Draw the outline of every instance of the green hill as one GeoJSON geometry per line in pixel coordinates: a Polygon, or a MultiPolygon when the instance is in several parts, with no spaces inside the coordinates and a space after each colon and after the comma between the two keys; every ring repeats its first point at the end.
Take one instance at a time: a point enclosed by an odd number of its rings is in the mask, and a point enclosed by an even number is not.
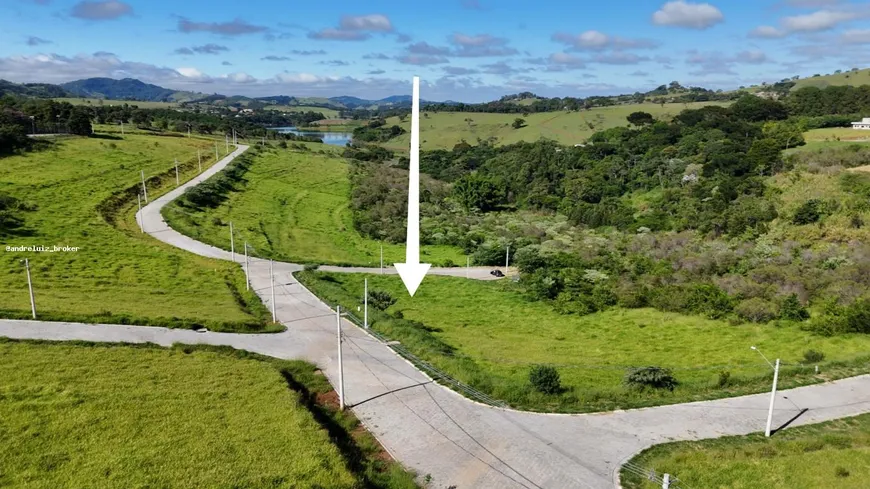
{"type": "Polygon", "coordinates": [[[809,86],[821,88],[829,86],[851,86],[870,85],[870,68],[860,70],[855,69],[845,72],[826,75],[809,77],[797,80],[793,90],[809,86]]]}
{"type": "Polygon", "coordinates": [[[127,78],[119,80],[108,78],[90,78],[61,84],[61,87],[75,96],[87,98],[99,98],[119,100],[131,100],[161,102],[180,102],[204,98],[204,94],[183,91],[179,91],[145,83],[137,79],[127,78]]]}
{"type": "Polygon", "coordinates": [[[65,89],[58,85],[38,83],[30,83],[20,84],[11,82],[6,80],[0,79],[0,96],[8,94],[12,95],[45,98],[65,97],[70,95],[65,89]]]}

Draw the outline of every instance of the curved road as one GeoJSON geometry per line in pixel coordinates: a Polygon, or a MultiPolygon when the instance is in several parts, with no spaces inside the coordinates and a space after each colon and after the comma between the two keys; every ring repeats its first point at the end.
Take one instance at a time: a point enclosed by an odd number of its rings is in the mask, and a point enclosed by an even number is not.
{"type": "MultiPolygon", "coordinates": [[[[661,442],[742,434],[764,430],[769,395],[754,395],[728,399],[608,413],[580,415],[554,415],[527,413],[476,404],[437,384],[377,340],[349,322],[344,322],[344,363],[346,400],[353,410],[395,458],[421,475],[431,474],[432,488],[609,488],[617,486],[619,465],[642,448],[661,442]]],[[[277,318],[288,328],[284,333],[259,335],[218,333],[134,326],[55,323],[32,321],[0,321],[0,337],[121,342],[149,342],[168,345],[178,342],[227,345],[280,358],[305,358],[321,367],[333,385],[337,385],[336,321],[334,312],[293,279],[292,272],[302,269],[300,265],[275,262],[277,318]]],[[[870,411],[870,375],[787,391],[790,400],[809,410],[793,424],[816,422],[870,411]]],[[[230,253],[198,242],[169,229],[159,213],[162,206],[216,172],[248,148],[240,145],[237,150],[200,176],[146,206],[141,212],[146,232],[160,240],[201,255],[224,260],[231,259],[230,253]]],[[[271,309],[269,261],[251,259],[251,285],[271,309]]],[[[779,400],[773,426],[784,424],[797,414],[792,404],[779,400]]],[[[441,271],[464,276],[465,270],[441,271]]]]}

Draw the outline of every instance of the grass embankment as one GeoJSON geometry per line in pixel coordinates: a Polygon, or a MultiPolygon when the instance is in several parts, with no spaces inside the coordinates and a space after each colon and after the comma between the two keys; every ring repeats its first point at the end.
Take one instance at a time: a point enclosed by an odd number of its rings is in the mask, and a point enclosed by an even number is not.
{"type": "MultiPolygon", "coordinates": [[[[692,442],[677,442],[654,446],[630,460],[630,464],[655,469],[658,474],[666,473],[675,474],[684,484],[679,487],[721,489],[747,489],[754,488],[777,489],[864,489],[870,476],[870,413],[860,416],[793,428],[777,433],[771,438],[765,438],[762,433],[692,442]]],[[[622,485],[627,489],[650,489],[662,487],[624,470],[621,474],[622,485]]]]}
{"type": "MultiPolygon", "coordinates": [[[[596,132],[613,127],[629,125],[626,118],[632,112],[645,111],[660,119],[668,120],[685,109],[695,109],[708,105],[727,105],[719,102],[700,102],[685,104],[630,104],[596,108],[575,112],[560,111],[556,112],[532,113],[527,116],[516,114],[458,112],[425,113],[421,116],[420,133],[422,150],[449,149],[462,140],[475,144],[478,138],[483,139],[495,138],[498,145],[505,145],[523,141],[532,142],[542,138],[552,139],[566,145],[582,143],[596,132]],[[516,118],[524,118],[526,126],[515,130],[511,125],[516,118]]],[[[410,133],[406,133],[383,144],[386,148],[407,152],[410,145],[410,133]]],[[[402,122],[397,117],[387,119],[387,125],[396,124],[410,132],[410,118],[402,122]]]]}
{"type": "MultiPolygon", "coordinates": [[[[587,412],[683,402],[761,392],[769,388],[772,369],[749,347],[755,345],[768,356],[776,356],[793,366],[809,348],[826,353],[820,376],[813,375],[813,367],[787,366],[779,376],[782,389],[865,372],[869,361],[870,335],[820,337],[800,330],[798,326],[746,324],[732,326],[725,322],[649,309],[614,309],[586,316],[560,315],[545,302],[528,302],[509,281],[485,282],[429,275],[412,299],[398,277],[369,274],[369,290],[384,290],[399,300],[384,313],[368,310],[374,328],[458,379],[516,407],[533,410],[563,412],[587,412]],[[628,366],[651,366],[671,367],[680,384],[673,392],[661,391],[636,392],[621,385],[628,366]],[[545,395],[532,391],[528,378],[531,365],[548,364],[556,366],[566,391],[557,395],[545,395]],[[722,370],[731,374],[723,385],[719,385],[722,370]],[[395,313],[400,311],[404,319],[396,319],[395,313]]],[[[365,275],[300,272],[296,276],[317,295],[354,311],[360,303],[365,275]]]]}
{"type": "Polygon", "coordinates": [[[278,329],[267,325],[268,312],[254,293],[245,290],[243,271],[233,264],[197,256],[158,241],[140,232],[135,219],[136,197],[141,188],[140,169],[144,169],[150,200],[176,187],[174,159],[178,157],[181,182],[198,174],[197,148],[203,151],[203,169],[216,162],[210,143],[193,139],[130,135],[117,139],[77,138],[60,140],[47,150],[3,158],[0,174],[0,193],[10,194],[36,210],[20,212],[25,226],[0,237],[3,246],[63,246],[79,248],[73,252],[4,252],[0,257],[0,316],[8,318],[30,318],[30,306],[23,259],[30,258],[38,319],[187,327],[202,326],[221,331],[261,331],[278,329]]]}
{"type": "Polygon", "coordinates": [[[330,385],[312,364],[296,361],[281,361],[226,348],[181,346],[166,349],[151,345],[131,346],[8,341],[0,339],[0,420],[0,486],[44,488],[71,487],[133,487],[358,488],[362,487],[415,488],[411,476],[387,458],[373,437],[350,414],[338,412],[327,400],[335,397],[330,385]]]}
{"type": "MultiPolygon", "coordinates": [[[[225,249],[229,248],[229,222],[233,221],[237,250],[245,240],[252,246],[256,255],[285,261],[372,266],[379,266],[381,243],[361,236],[353,227],[349,201],[348,162],[329,151],[317,152],[270,148],[256,155],[243,183],[219,207],[202,212],[185,206],[179,201],[165,207],[164,216],[173,228],[196,239],[225,249]]],[[[465,261],[460,250],[445,246],[422,246],[423,262],[440,263],[450,259],[457,263],[465,261]]],[[[404,260],[404,245],[383,243],[385,267],[404,260]]]]}

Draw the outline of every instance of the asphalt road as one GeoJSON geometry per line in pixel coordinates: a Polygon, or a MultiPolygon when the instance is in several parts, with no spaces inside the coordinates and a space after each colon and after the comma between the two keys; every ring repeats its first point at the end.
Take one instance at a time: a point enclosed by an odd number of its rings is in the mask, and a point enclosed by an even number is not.
{"type": "MultiPolygon", "coordinates": [[[[477,404],[437,384],[363,330],[343,320],[345,401],[395,458],[424,477],[431,474],[433,488],[614,488],[620,464],[643,448],[662,442],[743,434],[764,430],[769,398],[764,394],[712,401],[617,412],[581,415],[533,414],[477,404]]],[[[253,335],[187,331],[150,327],[14,321],[0,321],[0,336],[57,340],[83,340],[116,342],[199,343],[227,345],[280,358],[303,358],[320,366],[334,386],[338,384],[335,313],[295,280],[291,273],[302,268],[299,264],[275,263],[276,280],[275,303],[278,319],[288,327],[284,333],[253,335]]],[[[791,426],[870,412],[870,376],[863,376],[785,391],[791,401],[809,410],[793,422],[791,426]]],[[[247,149],[243,146],[191,182],[144,207],[142,213],[146,231],[158,239],[200,255],[230,260],[230,253],[192,240],[167,227],[160,214],[160,208],[191,186],[220,170],[231,158],[247,149]]],[[[253,259],[250,266],[251,283],[266,305],[271,308],[269,261],[253,259]]],[[[798,414],[793,405],[779,397],[773,426],[782,425],[798,414]]]]}

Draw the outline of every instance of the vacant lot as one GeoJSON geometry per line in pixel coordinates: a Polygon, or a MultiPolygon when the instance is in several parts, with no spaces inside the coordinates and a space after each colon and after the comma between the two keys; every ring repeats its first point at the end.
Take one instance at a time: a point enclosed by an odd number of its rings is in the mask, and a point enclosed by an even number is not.
{"type": "Polygon", "coordinates": [[[240,268],[229,263],[202,258],[162,243],[140,232],[134,217],[141,182],[140,168],[148,181],[148,195],[152,199],[176,186],[174,159],[178,157],[182,182],[198,173],[197,149],[203,150],[203,168],[214,163],[213,146],[209,142],[194,139],[129,135],[118,139],[86,138],[63,139],[47,150],[4,158],[0,163],[0,192],[21,200],[30,210],[18,212],[24,223],[22,228],[5,233],[0,239],[2,246],[67,246],[78,250],[63,252],[3,252],[0,256],[0,314],[4,317],[30,317],[30,307],[23,259],[30,258],[39,319],[66,320],[190,327],[200,324],[212,329],[246,331],[264,330],[267,313],[257,297],[244,288],[244,275],[240,268]]]}
{"type": "MultiPolygon", "coordinates": [[[[740,437],[731,437],[695,442],[681,442],[658,445],[633,458],[630,463],[636,466],[654,468],[657,473],[675,474],[681,480],[680,487],[691,487],[741,489],[759,488],[772,489],[854,489],[865,488],[870,477],[870,413],[856,417],[789,429],[775,434],[772,438],[765,438],[761,433],[740,437]]],[[[650,489],[662,487],[622,470],[622,485],[628,489],[650,489]]]]}
{"type": "MultiPolygon", "coordinates": [[[[264,360],[227,349],[187,347],[163,348],[0,341],[0,420],[0,486],[41,488],[78,487],[151,487],[340,488],[375,487],[413,487],[409,477],[392,464],[363,459],[351,459],[331,442],[330,436],[343,437],[343,442],[361,447],[349,433],[357,427],[355,420],[330,411],[324,406],[307,408],[309,397],[325,394],[324,382],[309,363],[264,360]],[[309,393],[293,391],[288,384],[309,393]]],[[[371,456],[368,446],[362,453],[371,456]]]]}
{"type": "MultiPolygon", "coordinates": [[[[870,336],[858,335],[824,338],[801,331],[799,327],[750,324],[732,326],[725,322],[647,309],[615,309],[586,316],[560,315],[544,302],[529,302],[513,288],[511,281],[485,282],[428,275],[412,299],[396,276],[369,275],[369,291],[382,290],[399,300],[383,314],[370,313],[375,329],[397,340],[423,358],[429,360],[461,380],[522,408],[550,411],[589,411],[662,404],[764,391],[769,387],[771,368],[749,347],[755,345],[769,357],[778,357],[793,366],[807,349],[822,350],[830,361],[855,362],[856,368],[822,364],[822,371],[827,377],[865,370],[870,336]],[[627,367],[652,365],[671,368],[680,384],[674,392],[632,392],[621,385],[627,367]],[[548,364],[556,366],[567,392],[550,396],[532,392],[528,380],[531,365],[548,364]],[[731,374],[722,387],[718,387],[723,370],[731,374]],[[420,322],[416,324],[394,318],[398,311],[405,319],[420,322]],[[855,360],[863,356],[863,364],[855,360]]],[[[297,276],[319,296],[355,310],[362,296],[364,275],[303,272],[297,276]]],[[[782,386],[818,381],[791,367],[780,378],[782,386]]]]}
{"type": "MultiPolygon", "coordinates": [[[[626,117],[632,112],[646,111],[661,119],[669,119],[686,109],[697,108],[707,105],[726,105],[722,103],[660,104],[645,103],[596,108],[587,111],[534,113],[527,116],[516,114],[448,112],[438,113],[424,112],[421,116],[420,132],[422,149],[449,149],[463,139],[472,144],[476,144],[477,139],[495,138],[497,144],[509,144],[521,141],[535,141],[541,138],[552,139],[566,145],[582,143],[594,133],[608,128],[627,125],[626,117]],[[517,117],[525,119],[525,127],[514,129],[511,125],[517,117]]],[[[386,147],[399,151],[408,151],[411,136],[407,133],[384,143],[386,147]]],[[[389,118],[387,124],[397,124],[410,131],[410,117],[403,122],[396,118],[389,118]]]]}
{"type": "MultiPolygon", "coordinates": [[[[348,166],[344,159],[336,156],[330,150],[323,154],[310,151],[280,150],[273,148],[258,155],[245,177],[247,183],[240,187],[218,208],[202,212],[187,208],[176,202],[164,209],[164,216],[177,231],[221,248],[229,248],[229,222],[233,221],[237,251],[245,240],[254,248],[254,254],[286,261],[379,266],[381,242],[362,237],[353,227],[349,203],[348,166]]],[[[451,258],[456,263],[465,261],[457,249],[444,246],[423,246],[422,260],[439,263],[451,258]]],[[[386,267],[397,261],[404,261],[404,245],[384,243],[384,262],[386,267]]]]}

